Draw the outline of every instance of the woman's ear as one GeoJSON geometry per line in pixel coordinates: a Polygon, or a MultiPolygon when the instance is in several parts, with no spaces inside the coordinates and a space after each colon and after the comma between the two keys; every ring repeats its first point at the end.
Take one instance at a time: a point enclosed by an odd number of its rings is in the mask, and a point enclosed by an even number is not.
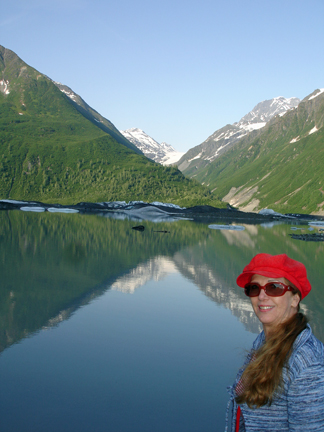
{"type": "Polygon", "coordinates": [[[301,300],[301,299],[298,293],[294,293],[296,294],[293,294],[293,297],[291,306],[297,308],[301,300]]]}

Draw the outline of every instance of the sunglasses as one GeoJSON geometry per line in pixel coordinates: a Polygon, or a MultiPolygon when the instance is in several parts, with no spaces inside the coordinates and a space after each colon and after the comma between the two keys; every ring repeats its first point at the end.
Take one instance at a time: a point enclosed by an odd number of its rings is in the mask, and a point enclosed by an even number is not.
{"type": "Polygon", "coordinates": [[[284,295],[287,291],[291,291],[295,290],[292,287],[280,282],[271,282],[267,283],[263,286],[258,283],[254,282],[251,282],[246,284],[244,288],[245,294],[249,297],[254,297],[259,296],[261,289],[265,289],[264,290],[266,294],[267,295],[271,297],[276,297],[284,295]]]}

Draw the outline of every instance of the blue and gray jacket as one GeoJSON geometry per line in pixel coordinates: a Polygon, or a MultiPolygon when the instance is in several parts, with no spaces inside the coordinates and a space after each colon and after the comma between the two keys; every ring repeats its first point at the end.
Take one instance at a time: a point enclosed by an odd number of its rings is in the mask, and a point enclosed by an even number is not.
{"type": "MultiPolygon", "coordinates": [[[[311,328],[308,324],[306,329],[300,333],[293,345],[293,350],[288,362],[288,367],[283,369],[283,390],[273,400],[271,405],[266,405],[256,409],[251,409],[245,404],[240,405],[241,413],[240,432],[261,432],[266,431],[279,432],[302,432],[309,431],[324,432],[324,345],[312,333],[311,328]]],[[[235,420],[238,406],[235,401],[235,390],[245,368],[250,361],[253,354],[264,342],[264,334],[262,331],[253,344],[252,350],[247,357],[243,366],[239,371],[233,386],[228,388],[231,397],[227,407],[225,431],[235,431],[235,420]],[[231,428],[229,428],[229,417],[231,417],[231,428]],[[231,416],[229,414],[231,402],[232,410],[231,416]]]]}

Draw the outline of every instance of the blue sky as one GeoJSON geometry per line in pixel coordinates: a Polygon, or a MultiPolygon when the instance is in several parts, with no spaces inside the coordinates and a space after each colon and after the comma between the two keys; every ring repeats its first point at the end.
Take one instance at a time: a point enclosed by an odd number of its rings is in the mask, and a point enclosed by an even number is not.
{"type": "Polygon", "coordinates": [[[10,0],[2,5],[0,19],[0,44],[12,50],[27,63],[48,76],[69,86],[91,106],[122,130],[134,127],[142,129],[159,142],[165,141],[180,151],[186,151],[202,142],[217,129],[237,121],[252,109],[258,102],[278,96],[304,98],[316,89],[324,87],[324,0],[270,0],[266,1],[244,0],[189,0],[136,0],[10,0]]]}

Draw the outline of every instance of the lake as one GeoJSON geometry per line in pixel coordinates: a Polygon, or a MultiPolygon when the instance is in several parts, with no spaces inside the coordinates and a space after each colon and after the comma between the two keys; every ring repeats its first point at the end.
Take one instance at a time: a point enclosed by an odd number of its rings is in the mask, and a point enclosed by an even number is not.
{"type": "MultiPolygon", "coordinates": [[[[260,329],[248,299],[236,285],[236,277],[256,253],[265,252],[273,254],[286,253],[306,265],[313,290],[302,304],[316,336],[324,342],[324,288],[323,242],[305,242],[291,238],[293,223],[245,225],[242,231],[217,230],[209,228],[207,224],[184,220],[157,223],[141,220],[144,231],[132,230],[137,222],[93,215],[36,213],[17,211],[0,211],[0,275],[0,431],[8,432],[215,432],[224,430],[227,399],[226,387],[232,383],[246,353],[260,329]]],[[[307,232],[309,226],[297,226],[307,232]]]]}

